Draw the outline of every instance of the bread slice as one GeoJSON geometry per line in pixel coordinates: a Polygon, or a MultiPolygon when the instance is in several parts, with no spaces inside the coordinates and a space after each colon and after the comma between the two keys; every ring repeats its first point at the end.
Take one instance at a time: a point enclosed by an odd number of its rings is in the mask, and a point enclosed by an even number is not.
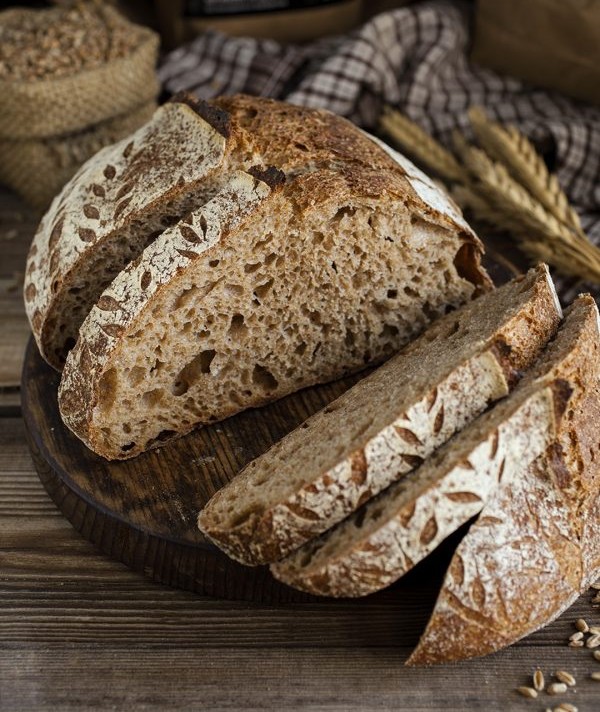
{"type": "Polygon", "coordinates": [[[491,653],[513,643],[555,619],[600,576],[600,536],[598,532],[598,504],[600,500],[600,440],[597,433],[600,420],[600,341],[597,310],[592,297],[579,298],[569,310],[567,318],[578,346],[563,361],[564,374],[574,389],[568,409],[561,420],[556,441],[529,466],[515,470],[512,477],[505,477],[455,552],[428,625],[408,664],[414,665],[442,663],[491,653]]]}
{"type": "Polygon", "coordinates": [[[393,583],[426,556],[448,536],[479,512],[501,482],[512,477],[545,451],[551,442],[582,376],[582,371],[572,367],[579,355],[596,336],[586,330],[587,320],[579,318],[579,309],[570,312],[558,334],[543,356],[512,394],[479,418],[443,446],[419,468],[391,486],[335,528],[315,540],[311,541],[271,568],[275,577],[292,586],[315,594],[352,597],[366,595],[393,583]]]}
{"type": "MultiPolygon", "coordinates": [[[[229,186],[203,207],[160,235],[105,291],[80,328],[78,344],[67,362],[60,390],[61,410],[66,424],[96,452],[110,459],[130,457],[199,425],[272,400],[309,385],[334,379],[381,361],[422,331],[429,322],[489,287],[489,280],[479,265],[480,245],[473,233],[419,198],[404,170],[348,122],[327,113],[327,145],[316,164],[308,156],[285,183],[267,194],[236,177],[241,193],[229,186]],[[260,194],[260,199],[247,201],[247,193],[260,194]]],[[[312,122],[323,131],[322,112],[313,112],[312,122]]]]}
{"type": "Polygon", "coordinates": [[[541,265],[494,292],[481,297],[435,323],[429,330],[411,345],[275,445],[269,451],[248,465],[232,482],[216,494],[199,515],[199,528],[230,556],[248,565],[276,561],[349,515],[358,506],[423,461],[435,449],[483,411],[489,403],[505,395],[518,378],[518,372],[530,365],[556,329],[562,314],[546,267],[541,265]]]}
{"type": "Polygon", "coordinates": [[[204,203],[218,191],[223,174],[231,160],[236,166],[250,160],[241,138],[232,128],[225,113],[202,102],[190,102],[177,98],[158,109],[151,120],[132,135],[101,151],[84,164],[56,198],[44,217],[34,238],[27,263],[24,293],[27,312],[41,353],[47,361],[57,369],[62,368],[67,352],[75,343],[79,327],[104,289],[128,262],[136,258],[155,237],[195,207],[204,203]]]}

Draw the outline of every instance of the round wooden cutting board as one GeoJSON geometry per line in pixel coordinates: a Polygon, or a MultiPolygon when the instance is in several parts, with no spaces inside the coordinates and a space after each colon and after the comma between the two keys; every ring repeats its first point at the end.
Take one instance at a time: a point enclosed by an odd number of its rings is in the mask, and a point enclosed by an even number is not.
{"type": "Polygon", "coordinates": [[[223,422],[200,429],[168,445],[123,462],[110,462],[94,454],[64,426],[58,412],[57,397],[59,374],[44,362],[32,338],[26,351],[22,379],[22,409],[35,466],[46,489],[58,507],[77,530],[105,553],[162,583],[212,596],[272,603],[311,600],[311,598],[276,582],[265,567],[248,568],[233,562],[205,539],[195,525],[198,512],[215,492],[238,473],[241,468],[316,411],[329,403],[361,378],[356,376],[326,385],[307,389],[263,408],[246,411],[223,422]]]}

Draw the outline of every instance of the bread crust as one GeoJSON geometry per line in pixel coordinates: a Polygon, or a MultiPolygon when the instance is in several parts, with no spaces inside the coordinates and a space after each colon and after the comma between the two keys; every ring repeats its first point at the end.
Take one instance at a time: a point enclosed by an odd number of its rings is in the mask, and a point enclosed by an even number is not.
{"type": "MultiPolygon", "coordinates": [[[[367,504],[354,518],[327,533],[318,542],[307,545],[271,568],[277,578],[302,590],[326,595],[349,596],[365,595],[390,584],[431,551],[429,537],[425,535],[430,522],[435,522],[436,544],[442,532],[446,537],[480,510],[496,488],[489,484],[489,468],[498,467],[508,488],[528,464],[543,453],[554,441],[559,423],[566,438],[572,436],[572,427],[566,425],[577,402],[577,392],[594,381],[597,370],[595,354],[598,348],[595,306],[586,301],[570,311],[563,327],[536,365],[512,395],[489,411],[449,442],[420,468],[367,504]],[[466,446],[479,438],[481,433],[484,443],[491,443],[488,456],[478,457],[476,463],[469,454],[466,459],[473,465],[472,486],[465,486],[465,493],[478,496],[475,505],[470,497],[448,501],[444,496],[446,479],[454,473],[439,467],[438,458],[449,460],[454,469],[461,467],[460,459],[466,446]],[[549,401],[528,414],[522,409],[535,402],[541,392],[549,393],[549,401]],[[376,520],[374,512],[383,506],[384,515],[370,527],[363,527],[362,521],[376,520]],[[480,475],[488,486],[484,496],[476,489],[480,475]],[[426,488],[423,481],[433,483],[426,488]]],[[[454,642],[446,637],[446,627],[437,625],[436,629],[448,647],[454,642]]],[[[479,586],[474,594],[470,587],[466,592],[480,603],[479,586]]],[[[495,538],[486,531],[486,541],[493,547],[495,538]]],[[[436,646],[427,645],[420,649],[429,651],[436,646]]],[[[472,569],[479,570],[479,563],[475,562],[472,569]]],[[[462,622],[465,629],[469,617],[462,622]]]]}
{"type": "MultiPolygon", "coordinates": [[[[397,213],[443,229],[452,243],[456,241],[459,270],[453,271],[447,294],[449,302],[452,294],[455,306],[477,291],[488,290],[492,284],[480,265],[481,243],[464,222],[438,209],[443,201],[441,191],[431,184],[430,189],[439,198],[437,207],[428,204],[415,188],[406,169],[348,122],[327,112],[308,110],[257,98],[235,97],[226,104],[231,116],[218,107],[200,112],[204,117],[219,116],[213,123],[220,126],[229,117],[227,131],[213,130],[211,135],[220,151],[216,173],[223,166],[222,154],[228,151],[231,137],[244,146],[252,146],[248,154],[260,156],[263,165],[256,167],[255,175],[273,188],[271,197],[253,204],[252,218],[259,225],[266,209],[275,214],[283,205],[299,217],[330,209],[337,204],[367,207],[375,212],[381,206],[397,206],[397,213]],[[262,121],[250,127],[238,118],[245,112],[253,112],[262,121]],[[287,158],[275,148],[285,146],[289,154],[287,158]],[[269,168],[271,158],[279,160],[269,168]],[[272,133],[276,123],[279,131],[272,133]]],[[[135,328],[135,318],[151,307],[153,293],[144,288],[140,294],[137,272],[145,274],[149,271],[137,261],[122,271],[93,308],[79,331],[79,341],[67,365],[60,391],[61,410],[67,425],[95,451],[108,458],[130,457],[141,451],[117,452],[102,445],[95,419],[105,384],[103,380],[109,361],[117,352],[117,345],[124,342],[127,330],[135,328]],[[103,305],[116,303],[119,309],[102,309],[103,305]],[[115,314],[120,321],[117,329],[114,320],[115,314]],[[85,376],[72,372],[81,368],[85,376]],[[117,298],[114,293],[115,284],[120,292],[117,298]],[[105,331],[111,330],[111,341],[105,331]]],[[[187,229],[184,220],[173,228],[168,228],[143,253],[141,260],[162,267],[161,285],[166,289],[194,259],[194,249],[182,249],[169,265],[160,250],[171,256],[170,239],[187,229]],[[180,264],[182,251],[190,253],[186,265],[180,264]]],[[[242,222],[230,225],[203,252],[235,247],[236,231],[242,222]]],[[[344,372],[339,368],[313,377],[297,387],[302,387],[341,376],[344,372]]],[[[236,215],[238,196],[229,191],[230,215],[236,215]]],[[[198,113],[187,101],[176,105],[178,112],[198,113]]],[[[219,413],[220,419],[240,409],[233,406],[219,413]]],[[[264,403],[268,399],[256,397],[247,407],[264,403]]],[[[195,426],[181,426],[179,436],[195,426]]],[[[345,369],[349,373],[359,368],[353,364],[345,369]]],[[[193,210],[191,221],[203,213],[193,210]]],[[[276,398],[290,391],[280,390],[276,398]]],[[[221,177],[226,180],[228,167],[221,177]]],[[[41,231],[47,234],[49,225],[41,231]]]]}
{"type": "Polygon", "coordinates": [[[169,201],[179,201],[197,184],[220,167],[235,143],[231,126],[224,120],[225,114],[212,107],[201,113],[217,123],[217,129],[202,118],[200,112],[186,103],[174,102],[160,107],[149,122],[132,135],[102,150],[83,165],[55,199],[40,223],[28,255],[24,290],[26,311],[41,354],[54,367],[60,370],[63,365],[62,354],[57,352],[53,331],[54,323],[60,318],[66,292],[89,278],[86,266],[92,253],[96,253],[115,236],[142,223],[149,212],[156,212],[169,201]]]}
{"type": "Polygon", "coordinates": [[[81,328],[79,339],[74,349],[69,353],[59,388],[59,404],[61,415],[66,425],[95,452],[110,458],[116,454],[107,449],[94,422],[94,413],[103,394],[103,377],[118,348],[128,347],[124,335],[135,326],[135,321],[141,310],[151,307],[152,297],[168,286],[172,278],[203,254],[222,241],[254,213],[256,207],[272,195],[268,185],[247,173],[239,171],[233,174],[228,182],[214,199],[160,236],[152,246],[150,253],[145,253],[121,272],[92,309],[81,328]]]}
{"type": "Polygon", "coordinates": [[[218,97],[213,103],[230,113],[233,126],[247,134],[265,163],[280,168],[290,179],[305,170],[308,163],[314,171],[323,168],[332,168],[343,173],[348,185],[360,195],[377,195],[385,191],[403,200],[409,210],[425,220],[457,234],[464,241],[463,276],[475,285],[477,295],[494,287],[481,264],[483,245],[450,197],[408,159],[378,139],[358,129],[349,121],[326,110],[301,107],[266,98],[238,95],[218,97]]]}
{"type": "Polygon", "coordinates": [[[600,574],[600,540],[597,529],[600,482],[600,444],[596,427],[600,419],[600,389],[598,385],[600,345],[596,308],[592,297],[579,297],[571,309],[584,313],[583,337],[564,369],[573,390],[569,398],[569,408],[563,410],[556,438],[545,451],[527,468],[522,467],[504,480],[459,545],[451,562],[431,617],[418,645],[408,660],[408,665],[431,665],[489,654],[515,642],[555,619],[579,597],[600,574]]]}
{"type": "MultiPolygon", "coordinates": [[[[502,397],[515,385],[523,369],[529,366],[555,331],[562,313],[546,268],[541,266],[529,273],[527,284],[533,283],[532,294],[526,306],[507,320],[488,343],[482,343],[470,359],[458,360],[454,369],[440,381],[434,383],[404,412],[400,412],[378,433],[367,442],[357,442],[355,449],[335,466],[308,480],[292,495],[251,514],[233,527],[221,522],[217,512],[224,509],[230,498],[251,485],[253,473],[261,470],[261,460],[268,462],[272,454],[268,452],[241,472],[229,485],[216,494],[200,514],[198,521],[200,529],[232,558],[249,565],[278,561],[311,538],[318,535],[346,517],[358,507],[414,467],[485,409],[489,403],[502,397]]],[[[352,391],[368,388],[371,380],[383,378],[395,379],[403,370],[403,353],[383,366],[380,373],[370,376],[327,408],[339,412],[340,404],[352,397],[352,391]]],[[[438,321],[423,337],[426,349],[437,331],[442,334],[455,315],[438,321]]],[[[297,431],[300,437],[312,437],[312,429],[302,429],[322,416],[315,416],[297,431]]],[[[510,290],[523,288],[524,277],[511,283],[510,290]]],[[[477,308],[475,302],[465,307],[467,313],[477,308]]],[[[418,339],[408,349],[419,349],[418,339]]]]}

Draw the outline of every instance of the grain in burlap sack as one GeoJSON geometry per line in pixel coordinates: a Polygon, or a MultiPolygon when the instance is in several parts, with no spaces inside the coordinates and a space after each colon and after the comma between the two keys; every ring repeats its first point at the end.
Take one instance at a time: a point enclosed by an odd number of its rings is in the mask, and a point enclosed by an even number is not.
{"type": "Polygon", "coordinates": [[[0,140],[0,182],[18,193],[32,206],[41,210],[46,208],[54,197],[84,162],[102,148],[124,138],[149,120],[157,106],[154,100],[142,105],[131,112],[108,120],[88,129],[65,135],[43,139],[17,140],[0,140]]]}
{"type": "MultiPolygon", "coordinates": [[[[130,23],[109,7],[104,7],[101,12],[113,22],[125,27],[132,49],[128,54],[90,67],[55,77],[51,75],[40,79],[0,79],[0,95],[2,99],[2,110],[0,114],[0,138],[29,139],[63,135],[124,114],[157,97],[159,86],[155,71],[159,42],[159,36],[150,29],[130,23]]],[[[41,12],[48,13],[57,12],[55,8],[50,10],[11,9],[0,13],[0,28],[41,12]]],[[[88,49],[83,47],[83,57],[88,49]]]]}

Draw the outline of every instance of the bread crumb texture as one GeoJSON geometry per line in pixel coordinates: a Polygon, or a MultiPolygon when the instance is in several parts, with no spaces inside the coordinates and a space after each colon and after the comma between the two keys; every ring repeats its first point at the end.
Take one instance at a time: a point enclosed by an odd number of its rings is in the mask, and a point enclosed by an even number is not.
{"type": "MultiPolygon", "coordinates": [[[[192,168],[185,150],[180,153],[185,168],[181,202],[168,211],[170,223],[155,231],[155,220],[171,197],[180,172],[168,167],[172,138],[165,144],[159,132],[139,139],[140,150],[163,166],[150,201],[141,175],[131,186],[116,169],[106,172],[106,158],[94,158],[56,201],[40,229],[31,262],[29,313],[44,354],[55,350],[57,363],[69,345],[43,336],[57,324],[58,334],[73,333],[85,313],[77,344],[67,360],[60,390],[60,404],[65,423],[95,451],[109,458],[128,458],[204,423],[209,423],[316,383],[325,382],[382,361],[425,329],[428,324],[491,286],[480,264],[481,244],[468,227],[442,208],[449,201],[425,202],[406,169],[350,123],[332,114],[255,98],[233,97],[219,103],[231,127],[222,133],[184,103],[169,111],[193,124],[182,133],[188,147],[190,131],[200,136],[192,168]],[[55,231],[56,223],[71,213],[79,235],[83,194],[92,182],[103,190],[115,182],[120,188],[101,203],[114,206],[105,219],[109,240],[92,239],[89,253],[72,229],[55,231]],[[48,244],[54,230],[53,252],[75,254],[68,276],[62,266],[56,289],[80,279],[93,283],[78,310],[63,308],[74,294],[64,287],[62,301],[52,300],[48,244]],[[253,165],[272,166],[285,174],[285,183],[272,179],[273,173],[248,172],[253,165]],[[112,229],[122,214],[115,215],[117,199],[130,217],[124,232],[112,229]],[[132,224],[138,237],[132,241],[132,224]],[[103,273],[98,263],[109,265],[103,273]]],[[[119,170],[130,171],[131,153],[119,170]]],[[[159,121],[168,130],[170,118],[159,121]]]]}

